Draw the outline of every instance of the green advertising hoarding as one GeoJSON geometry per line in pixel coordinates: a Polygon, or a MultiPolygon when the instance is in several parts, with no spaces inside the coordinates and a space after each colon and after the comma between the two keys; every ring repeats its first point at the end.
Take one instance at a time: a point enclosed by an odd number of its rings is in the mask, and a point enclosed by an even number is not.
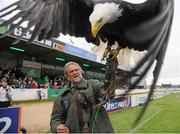
{"type": "Polygon", "coordinates": [[[48,99],[56,99],[56,98],[62,91],[61,87],[60,89],[56,89],[49,87],[48,92],[48,99]]]}

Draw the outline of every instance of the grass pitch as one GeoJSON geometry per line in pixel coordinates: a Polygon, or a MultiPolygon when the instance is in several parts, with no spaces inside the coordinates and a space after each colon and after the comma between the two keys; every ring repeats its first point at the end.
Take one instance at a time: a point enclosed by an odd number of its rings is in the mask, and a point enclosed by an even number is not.
{"type": "Polygon", "coordinates": [[[132,127],[135,120],[139,113],[142,108],[142,107],[139,106],[134,108],[130,108],[126,110],[121,111],[110,114],[110,118],[111,120],[116,133],[180,133],[180,93],[174,93],[170,95],[156,100],[151,101],[147,109],[140,122],[133,128],[132,127]]]}

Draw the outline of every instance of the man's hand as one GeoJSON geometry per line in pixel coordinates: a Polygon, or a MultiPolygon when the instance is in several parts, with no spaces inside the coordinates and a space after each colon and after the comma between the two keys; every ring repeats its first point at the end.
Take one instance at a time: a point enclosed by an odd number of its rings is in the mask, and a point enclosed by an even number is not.
{"type": "Polygon", "coordinates": [[[60,133],[63,134],[61,133],[65,134],[69,134],[69,129],[63,124],[61,124],[57,126],[57,133],[60,133]]]}

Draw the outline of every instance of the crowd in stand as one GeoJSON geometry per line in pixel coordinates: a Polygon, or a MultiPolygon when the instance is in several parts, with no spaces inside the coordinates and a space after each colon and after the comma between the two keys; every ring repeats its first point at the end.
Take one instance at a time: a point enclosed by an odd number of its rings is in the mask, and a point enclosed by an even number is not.
{"type": "Polygon", "coordinates": [[[48,88],[50,85],[53,88],[57,89],[64,85],[66,82],[66,80],[63,75],[61,76],[57,76],[52,79],[49,80],[49,77],[45,74],[43,74],[42,78],[38,78],[43,80],[40,81],[42,82],[37,82],[32,76],[28,76],[28,75],[24,73],[19,69],[13,68],[15,69],[10,69],[0,68],[0,80],[4,78],[6,78],[8,80],[8,84],[13,88],[29,89],[44,88],[48,88]]]}
{"type": "MultiPolygon", "coordinates": [[[[63,87],[67,82],[67,81],[63,74],[54,73],[50,72],[46,72],[46,71],[41,72],[40,78],[33,78],[33,77],[28,75],[19,69],[13,68],[14,69],[4,68],[0,67],[0,82],[2,78],[6,78],[8,80],[8,84],[13,88],[28,89],[46,88],[46,89],[50,87],[51,88],[55,89],[59,89],[63,87]]],[[[88,79],[87,75],[85,73],[83,74],[86,79],[88,79]]],[[[99,80],[105,82],[101,79],[99,79],[99,80]]],[[[118,88],[121,89],[121,87],[118,88]]],[[[96,79],[98,79],[97,77],[96,79]]]]}
{"type": "Polygon", "coordinates": [[[28,76],[20,71],[21,70],[13,69],[8,69],[0,68],[0,79],[5,78],[8,80],[9,85],[13,88],[38,88],[38,86],[37,82],[34,81],[31,76],[28,76]]]}

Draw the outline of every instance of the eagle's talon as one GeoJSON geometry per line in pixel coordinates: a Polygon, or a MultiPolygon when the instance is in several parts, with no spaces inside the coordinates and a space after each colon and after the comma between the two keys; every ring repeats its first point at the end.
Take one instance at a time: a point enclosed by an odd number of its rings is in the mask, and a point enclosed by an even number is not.
{"type": "Polygon", "coordinates": [[[112,56],[113,54],[112,58],[113,60],[117,59],[117,55],[119,54],[119,50],[112,50],[112,56]]]}
{"type": "Polygon", "coordinates": [[[108,61],[113,60],[117,60],[117,55],[119,54],[119,50],[118,50],[112,49],[114,50],[111,50],[108,56],[107,60],[110,60],[108,61]]]}
{"type": "Polygon", "coordinates": [[[101,62],[105,60],[105,57],[103,57],[102,59],[101,57],[101,62]]]}
{"type": "Polygon", "coordinates": [[[104,52],[103,55],[102,59],[100,60],[105,60],[103,59],[107,58],[108,54],[111,53],[111,48],[109,47],[107,47],[104,52]]]}

